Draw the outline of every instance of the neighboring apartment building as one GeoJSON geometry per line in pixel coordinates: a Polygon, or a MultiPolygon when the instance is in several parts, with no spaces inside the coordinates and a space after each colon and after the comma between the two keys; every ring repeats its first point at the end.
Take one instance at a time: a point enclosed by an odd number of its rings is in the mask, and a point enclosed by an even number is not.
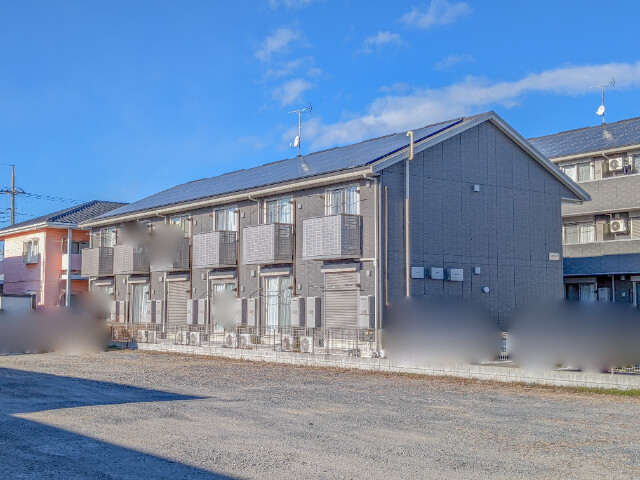
{"type": "Polygon", "coordinates": [[[380,331],[387,304],[405,296],[408,281],[412,297],[452,297],[477,301],[495,321],[504,326],[515,308],[535,300],[563,297],[560,208],[563,201],[588,201],[588,195],[533,148],[494,112],[434,124],[414,131],[415,158],[409,162],[409,137],[400,133],[179,185],[82,223],[92,230],[91,248],[83,250],[83,274],[90,277],[91,290],[100,290],[114,300],[112,319],[134,323],[154,323],[167,331],[187,325],[220,329],[229,324],[219,320],[217,302],[232,298],[236,307],[234,320],[259,332],[306,327],[327,331],[344,329],[380,331]],[[409,232],[410,270],[406,270],[405,244],[409,232]],[[409,229],[405,222],[405,193],[410,202],[409,229]]]}
{"type": "Polygon", "coordinates": [[[3,279],[3,295],[32,295],[34,308],[39,308],[56,306],[65,304],[66,284],[69,262],[71,269],[71,296],[88,289],[87,278],[81,276],[81,250],[89,245],[89,231],[77,227],[79,223],[126,205],[121,203],[92,201],[0,229],[0,273],[3,279]],[[72,232],[71,257],[67,256],[67,244],[69,228],[72,232]]]}
{"type": "Polygon", "coordinates": [[[596,300],[630,303],[640,307],[640,117],[613,123],[564,132],[529,140],[536,148],[560,167],[566,175],[579,184],[592,198],[591,202],[583,204],[565,204],[562,211],[563,227],[564,274],[566,297],[573,300],[592,301],[596,300]]]}

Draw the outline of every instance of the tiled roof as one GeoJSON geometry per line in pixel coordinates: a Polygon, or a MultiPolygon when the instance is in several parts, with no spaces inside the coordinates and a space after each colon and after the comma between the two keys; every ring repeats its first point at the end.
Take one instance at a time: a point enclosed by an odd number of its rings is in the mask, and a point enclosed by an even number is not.
{"type": "MultiPolygon", "coordinates": [[[[373,139],[354,144],[330,149],[306,155],[233,172],[214,177],[194,181],[176,186],[103,214],[100,218],[108,218],[161,207],[189,202],[201,199],[264,186],[365,166],[374,162],[406,147],[409,141],[405,131],[373,139]]],[[[449,128],[463,121],[459,118],[427,126],[414,130],[414,140],[417,142],[449,128]]]]}
{"type": "Polygon", "coordinates": [[[638,117],[613,123],[563,132],[551,135],[528,139],[531,144],[548,158],[556,158],[584,153],[595,152],[633,145],[640,144],[640,117],[638,117]]]}
{"type": "Polygon", "coordinates": [[[31,226],[36,226],[48,223],[67,224],[73,226],[101,215],[105,213],[125,205],[125,203],[92,200],[91,201],[22,222],[0,229],[0,234],[18,229],[23,230],[31,226]]]}

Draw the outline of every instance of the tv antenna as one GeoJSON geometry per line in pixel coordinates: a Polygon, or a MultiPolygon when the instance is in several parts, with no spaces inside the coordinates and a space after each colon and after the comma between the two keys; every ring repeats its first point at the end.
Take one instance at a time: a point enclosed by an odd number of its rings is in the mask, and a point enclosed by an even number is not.
{"type": "Polygon", "coordinates": [[[601,92],[601,103],[600,107],[596,110],[596,115],[602,117],[602,124],[605,124],[605,108],[604,93],[604,89],[608,87],[613,87],[615,84],[615,79],[612,77],[610,81],[606,84],[602,84],[593,86],[590,88],[600,88],[601,92]]]}
{"type": "Polygon", "coordinates": [[[298,134],[290,145],[291,148],[298,148],[298,157],[301,157],[301,117],[303,113],[308,112],[311,116],[312,106],[309,102],[309,105],[305,108],[292,111],[288,112],[290,114],[298,114],[298,134]]]}

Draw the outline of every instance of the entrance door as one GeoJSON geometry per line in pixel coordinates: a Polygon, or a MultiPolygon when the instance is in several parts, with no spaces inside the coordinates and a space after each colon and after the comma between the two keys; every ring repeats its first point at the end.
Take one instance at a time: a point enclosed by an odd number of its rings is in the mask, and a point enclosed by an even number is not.
{"type": "Polygon", "coordinates": [[[235,299],[235,290],[236,286],[235,282],[228,282],[226,283],[219,281],[212,280],[210,287],[210,303],[211,307],[210,312],[210,324],[217,330],[224,330],[224,328],[231,328],[233,316],[233,302],[235,299]]]}
{"type": "Polygon", "coordinates": [[[187,301],[189,298],[189,292],[190,284],[186,281],[172,281],[166,282],[167,288],[167,324],[170,331],[173,327],[186,325],[187,305],[187,301]]]}
{"type": "Polygon", "coordinates": [[[137,284],[131,284],[131,321],[134,323],[142,323],[147,321],[147,300],[149,297],[149,284],[135,283],[137,284]]]}
{"type": "Polygon", "coordinates": [[[265,292],[265,306],[264,327],[268,330],[276,330],[279,328],[285,328],[290,327],[290,318],[291,276],[273,276],[264,278],[265,292]]]}
{"type": "Polygon", "coordinates": [[[358,307],[359,297],[358,276],[358,272],[325,272],[325,326],[328,328],[358,328],[358,307]]]}

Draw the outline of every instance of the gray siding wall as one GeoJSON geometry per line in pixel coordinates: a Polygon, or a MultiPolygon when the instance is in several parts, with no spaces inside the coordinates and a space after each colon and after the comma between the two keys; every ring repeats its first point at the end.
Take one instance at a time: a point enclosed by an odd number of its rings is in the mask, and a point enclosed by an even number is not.
{"type": "MultiPolygon", "coordinates": [[[[368,186],[365,180],[340,184],[333,184],[322,187],[302,190],[273,198],[289,197],[295,199],[296,205],[294,216],[296,236],[295,253],[295,278],[296,294],[302,296],[323,296],[324,274],[320,271],[324,262],[303,260],[302,231],[304,219],[325,215],[325,189],[346,185],[360,184],[360,213],[362,217],[362,258],[370,260],[361,261],[361,295],[375,295],[375,273],[373,259],[375,252],[374,202],[375,198],[373,182],[368,186]]],[[[181,213],[192,215],[192,234],[209,232],[213,230],[213,212],[218,208],[234,206],[239,209],[239,236],[242,236],[242,228],[263,223],[262,209],[256,201],[245,201],[203,209],[186,209],[181,213]]],[[[259,270],[257,266],[242,265],[242,252],[240,248],[238,254],[239,266],[237,274],[240,297],[247,298],[260,296],[259,270]]],[[[192,272],[191,289],[191,296],[195,299],[207,298],[207,269],[197,269],[192,272]]],[[[165,273],[154,271],[151,275],[151,299],[156,300],[165,300],[165,283],[159,280],[165,273]]],[[[116,281],[116,300],[126,300],[126,286],[121,280],[127,276],[117,276],[116,281]]],[[[166,221],[164,217],[152,217],[144,220],[156,225],[166,221]]],[[[118,243],[123,243],[123,236],[118,234],[118,243]]],[[[265,198],[260,197],[260,206],[265,198]]]]}
{"type": "MultiPolygon", "coordinates": [[[[562,298],[562,261],[549,261],[549,252],[561,253],[561,197],[574,197],[564,186],[492,124],[486,122],[416,155],[410,166],[412,266],[455,268],[464,268],[464,283],[425,279],[412,279],[412,295],[429,297],[450,296],[472,300],[484,306],[492,318],[505,328],[514,309],[539,299],[562,298]],[[481,267],[481,275],[473,275],[473,267],[481,267]],[[480,193],[473,192],[473,184],[480,184],[480,193]],[[485,286],[490,288],[488,295],[482,291],[485,286]]],[[[381,184],[388,187],[389,214],[389,299],[404,295],[404,171],[401,163],[383,171],[381,184]]]]}

